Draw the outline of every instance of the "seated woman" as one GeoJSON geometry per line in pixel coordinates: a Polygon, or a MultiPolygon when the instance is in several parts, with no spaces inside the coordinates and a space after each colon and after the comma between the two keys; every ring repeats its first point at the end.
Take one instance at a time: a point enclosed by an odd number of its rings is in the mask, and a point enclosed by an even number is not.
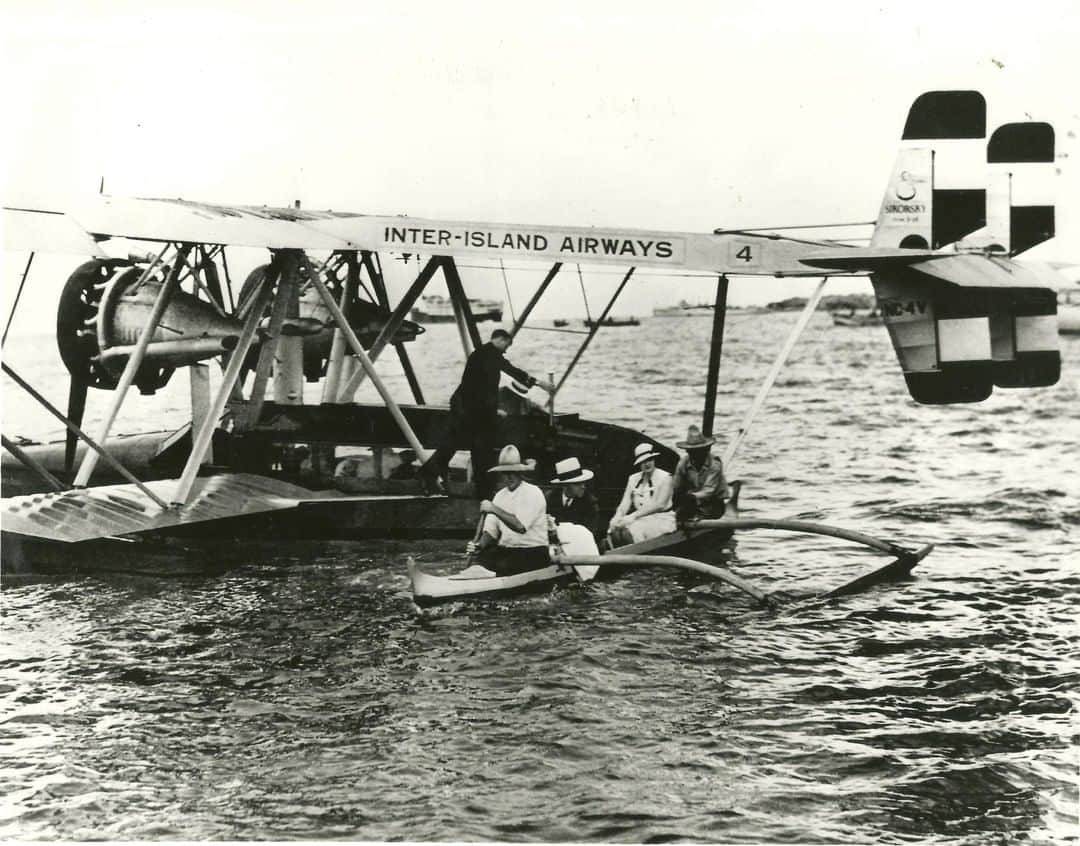
{"type": "Polygon", "coordinates": [[[630,475],[621,501],[609,525],[608,534],[613,547],[641,541],[674,531],[676,527],[675,515],[671,509],[672,501],[672,476],[655,465],[655,460],[659,455],[650,443],[642,443],[635,447],[633,464],[641,469],[630,475]]]}

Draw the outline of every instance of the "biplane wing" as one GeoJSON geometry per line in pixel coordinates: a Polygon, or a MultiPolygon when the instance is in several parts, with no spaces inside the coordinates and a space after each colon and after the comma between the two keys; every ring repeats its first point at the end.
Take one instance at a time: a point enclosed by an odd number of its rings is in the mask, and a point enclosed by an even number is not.
{"type": "MultiPolygon", "coordinates": [[[[663,268],[674,270],[747,275],[819,276],[820,270],[803,262],[804,256],[829,246],[827,242],[805,241],[747,232],[700,233],[439,220],[274,207],[227,206],[168,199],[134,199],[94,196],[65,208],[62,219],[92,243],[114,237],[137,240],[256,247],[273,249],[394,251],[461,258],[518,259],[663,268]]],[[[39,214],[37,209],[5,209],[5,213],[23,217],[18,223],[23,235],[10,248],[52,250],[51,232],[31,233],[39,214]]]]}
{"type": "Polygon", "coordinates": [[[4,207],[0,216],[0,233],[2,233],[4,249],[15,251],[46,251],[61,254],[72,254],[97,258],[108,258],[107,254],[90,234],[62,210],[4,207]]]}

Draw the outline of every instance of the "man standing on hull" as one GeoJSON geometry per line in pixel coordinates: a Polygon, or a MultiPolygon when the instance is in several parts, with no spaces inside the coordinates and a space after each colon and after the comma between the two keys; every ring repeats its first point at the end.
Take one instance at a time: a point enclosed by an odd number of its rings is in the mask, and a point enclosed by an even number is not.
{"type": "Polygon", "coordinates": [[[477,348],[468,357],[460,383],[450,399],[450,417],[446,443],[425,462],[421,472],[429,490],[440,490],[439,478],[446,481],[450,461],[457,449],[467,445],[470,450],[476,495],[482,499],[492,496],[492,480],[484,470],[490,465],[496,446],[496,427],[499,414],[498,397],[500,374],[504,372],[519,382],[530,387],[538,385],[550,394],[555,390],[551,383],[534,378],[505,359],[504,354],[513,342],[510,334],[502,329],[495,329],[489,342],[477,348]]]}

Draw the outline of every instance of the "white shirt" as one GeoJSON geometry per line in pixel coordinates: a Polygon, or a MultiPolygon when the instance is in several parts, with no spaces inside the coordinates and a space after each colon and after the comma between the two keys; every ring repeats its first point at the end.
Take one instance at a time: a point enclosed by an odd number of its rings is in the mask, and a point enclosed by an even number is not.
{"type": "Polygon", "coordinates": [[[523,480],[513,491],[505,487],[499,490],[492,499],[494,505],[514,515],[525,527],[526,531],[520,534],[507,527],[493,514],[488,514],[485,522],[484,531],[497,538],[500,546],[519,548],[548,546],[546,500],[540,488],[523,480]]]}
{"type": "Polygon", "coordinates": [[[659,468],[654,468],[648,480],[643,479],[644,474],[640,472],[632,474],[628,480],[627,490],[629,491],[632,505],[631,514],[648,507],[657,506],[659,510],[667,510],[671,508],[671,486],[667,485],[666,496],[663,500],[657,500],[656,495],[660,493],[659,489],[662,481],[671,481],[671,475],[659,468]]]}

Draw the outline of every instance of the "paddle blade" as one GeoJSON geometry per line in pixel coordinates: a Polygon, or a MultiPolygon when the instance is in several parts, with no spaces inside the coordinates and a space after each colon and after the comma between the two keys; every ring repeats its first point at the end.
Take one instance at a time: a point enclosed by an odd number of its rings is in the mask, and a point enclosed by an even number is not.
{"type": "Polygon", "coordinates": [[[573,567],[573,569],[580,583],[587,583],[593,580],[596,574],[599,570],[599,566],[588,566],[582,565],[573,567]]]}

